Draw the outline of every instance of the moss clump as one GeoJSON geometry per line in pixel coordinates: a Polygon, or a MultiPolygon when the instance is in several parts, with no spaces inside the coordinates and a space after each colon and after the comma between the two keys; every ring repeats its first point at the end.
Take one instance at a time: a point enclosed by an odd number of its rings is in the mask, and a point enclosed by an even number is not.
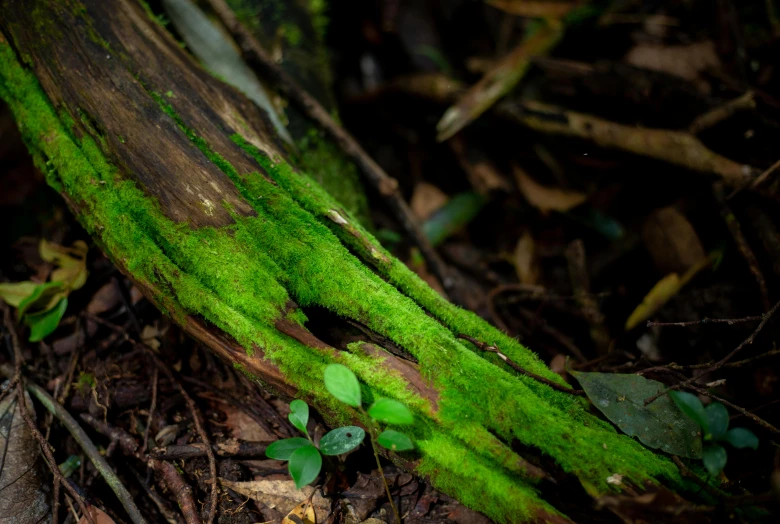
{"type": "MultiPolygon", "coordinates": [[[[232,336],[246,348],[259,347],[308,400],[335,423],[360,421],[361,415],[345,408],[323,390],[324,366],[338,360],[354,370],[371,394],[399,399],[415,411],[418,421],[409,432],[418,444],[418,471],[430,477],[435,485],[501,522],[555,514],[516,465],[521,461],[504,442],[516,440],[554,458],[564,470],[578,476],[589,492],[602,493],[614,489],[605,479],[617,472],[636,483],[656,479],[679,481],[675,467],[588,413],[581,401],[492,363],[459,342],[453,333],[465,333],[501,347],[513,359],[538,374],[560,381],[534,354],[469,313],[447,303],[379,245],[343,207],[310,178],[280,160],[270,158],[236,135],[232,139],[256,159],[259,171],[242,173],[187,125],[162,96],[150,92],[164,113],[174,120],[193,146],[183,154],[204,155],[231,179],[257,216],[241,216],[228,208],[235,222],[222,228],[195,228],[170,220],[156,203],[105,158],[105,146],[86,135],[78,141],[72,132],[73,120],[57,114],[32,73],[22,67],[10,47],[0,40],[0,96],[8,102],[37,164],[47,167],[48,181],[78,203],[79,219],[116,262],[155,293],[155,300],[175,318],[198,314],[232,336]],[[371,357],[358,351],[336,354],[306,346],[278,332],[274,323],[284,315],[289,298],[304,306],[316,305],[361,322],[418,357],[421,375],[438,391],[437,409],[409,389],[403,377],[382,368],[382,357],[371,357]],[[357,257],[371,259],[378,276],[357,257]]],[[[303,324],[306,318],[299,310],[285,318],[303,324]]]]}

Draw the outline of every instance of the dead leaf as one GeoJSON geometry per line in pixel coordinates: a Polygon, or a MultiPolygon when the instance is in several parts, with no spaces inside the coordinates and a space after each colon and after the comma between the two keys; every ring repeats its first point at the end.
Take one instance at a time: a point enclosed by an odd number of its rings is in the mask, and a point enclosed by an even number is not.
{"type": "Polygon", "coordinates": [[[625,328],[627,331],[632,329],[647,319],[660,309],[669,300],[678,293],[681,287],[680,279],[678,273],[672,273],[664,277],[659,281],[655,285],[645,297],[642,302],[632,313],[626,321],[625,328]]]}
{"type": "Polygon", "coordinates": [[[316,515],[312,504],[307,501],[305,501],[294,507],[282,520],[282,524],[316,524],[316,515]]]}
{"type": "Polygon", "coordinates": [[[490,71],[476,84],[467,91],[454,105],[447,109],[437,125],[437,141],[443,141],[451,137],[491,107],[497,101],[512,90],[521,80],[530,66],[531,58],[545,54],[556,45],[563,33],[563,26],[559,21],[547,19],[547,23],[522,42],[510,53],[496,64],[495,68],[490,71]]]}
{"type": "Polygon", "coordinates": [[[0,297],[9,305],[16,308],[23,300],[31,295],[39,284],[31,281],[22,281],[24,282],[6,283],[0,283],[0,297]]]}
{"type": "Polygon", "coordinates": [[[110,311],[116,307],[121,303],[121,294],[115,282],[111,281],[101,287],[93,296],[87,306],[87,312],[93,315],[98,315],[110,311]]]}
{"type": "MultiPolygon", "coordinates": [[[[50,483],[40,470],[43,463],[39,460],[40,448],[30,432],[29,428],[22,418],[20,413],[16,395],[11,394],[6,396],[0,403],[0,448],[4,451],[0,462],[0,522],[41,522],[48,521],[51,515],[50,496],[50,483]]],[[[25,393],[27,405],[32,409],[32,399],[25,393]]]]}
{"type": "Polygon", "coordinates": [[[558,1],[511,0],[485,0],[487,4],[491,6],[513,15],[532,18],[562,18],[578,5],[574,2],[558,1]]]}
{"type": "Polygon", "coordinates": [[[707,259],[707,255],[701,242],[693,227],[683,214],[675,208],[671,206],[654,211],[646,220],[643,226],[642,237],[646,248],[652,257],[656,267],[664,273],[675,273],[682,274],[692,267],[707,259]]]}
{"type": "Polygon", "coordinates": [[[318,522],[323,522],[330,513],[330,501],[323,497],[318,490],[315,494],[313,486],[305,486],[299,490],[295,488],[294,480],[260,480],[244,482],[233,482],[220,477],[221,485],[278,511],[286,515],[293,511],[295,507],[308,500],[314,492],[311,502],[318,522]]]}
{"type": "Polygon", "coordinates": [[[519,188],[528,202],[545,214],[551,211],[567,211],[581,204],[587,200],[587,195],[579,192],[571,191],[540,185],[521,168],[517,165],[513,165],[513,172],[519,188]]]}
{"type": "Polygon", "coordinates": [[[86,261],[86,255],[88,251],[88,247],[86,243],[80,240],[75,242],[71,247],[66,247],[46,241],[45,239],[41,239],[39,246],[39,254],[44,261],[53,263],[59,267],[53,271],[50,277],[50,282],[62,282],[68,290],[75,290],[80,288],[85,284],[87,276],[86,261]]]}
{"type": "Polygon", "coordinates": [[[427,220],[432,214],[443,206],[450,198],[437,187],[427,182],[420,182],[415,186],[410,203],[411,208],[416,217],[422,221],[427,220]]]}
{"type": "Polygon", "coordinates": [[[511,188],[510,184],[502,173],[501,174],[487,156],[480,151],[474,148],[468,148],[464,139],[459,135],[452,138],[449,142],[450,146],[457,158],[459,163],[466,173],[470,183],[476,192],[484,196],[486,196],[493,192],[508,192],[511,188]]]}
{"type": "Polygon", "coordinates": [[[534,239],[530,232],[525,231],[518,241],[515,248],[513,260],[518,278],[522,284],[531,285],[535,285],[538,281],[540,273],[534,239]]]}
{"type": "Polygon", "coordinates": [[[709,89],[707,82],[701,78],[700,74],[708,69],[718,69],[721,65],[714,43],[709,40],[686,45],[667,46],[651,43],[641,43],[632,48],[625,57],[625,61],[629,64],[638,67],[662,72],[696,82],[699,88],[706,93],[709,89]]]}
{"type": "Polygon", "coordinates": [[[94,506],[87,506],[87,513],[89,513],[89,519],[85,514],[80,518],[78,524],[115,524],[115,521],[107,514],[102,510],[94,506]]]}
{"type": "Polygon", "coordinates": [[[678,293],[680,289],[696,275],[700,271],[709,265],[714,256],[711,256],[692,267],[681,277],[675,273],[670,274],[661,279],[650,291],[644,298],[642,302],[632,313],[626,322],[625,327],[627,331],[638,325],[649,318],[654,314],[673,297],[678,293]]]}

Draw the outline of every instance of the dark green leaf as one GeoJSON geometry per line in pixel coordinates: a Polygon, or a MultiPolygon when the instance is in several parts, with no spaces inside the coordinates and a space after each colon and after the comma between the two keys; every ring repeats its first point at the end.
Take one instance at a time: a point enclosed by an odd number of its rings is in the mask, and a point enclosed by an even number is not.
{"type": "Polygon", "coordinates": [[[378,421],[388,424],[403,425],[408,425],[413,423],[414,419],[412,412],[403,404],[395,400],[387,398],[380,398],[369,408],[368,413],[371,417],[378,421]]]}
{"type": "Polygon", "coordinates": [[[345,366],[338,364],[332,364],[326,367],[324,375],[324,381],[327,390],[340,401],[354,407],[361,407],[361,400],[360,385],[354,373],[345,366]]]}
{"type": "Polygon", "coordinates": [[[321,469],[322,461],[322,457],[318,449],[312,445],[299,448],[289,458],[288,466],[290,474],[295,482],[296,488],[300,489],[316,479],[321,469]]]}
{"type": "Polygon", "coordinates": [[[709,430],[713,440],[719,440],[723,438],[728,428],[729,422],[729,415],[725,406],[718,402],[714,402],[705,408],[705,413],[709,430]]]}
{"type": "Polygon", "coordinates": [[[335,429],[324,435],[321,439],[319,445],[321,453],[329,456],[344,454],[358,447],[364,439],[365,435],[365,431],[361,428],[356,426],[348,426],[335,429]]]}
{"type": "Polygon", "coordinates": [[[719,474],[725,466],[727,461],[727,452],[721,445],[714,445],[704,448],[702,456],[704,465],[710,475],[715,476],[719,474]]]}
{"type": "Polygon", "coordinates": [[[25,315],[25,322],[31,329],[29,340],[31,342],[39,342],[55,331],[66,310],[68,302],[68,298],[62,298],[53,309],[39,313],[35,315],[25,315]]]}
{"type": "Polygon", "coordinates": [[[279,460],[289,460],[289,459],[293,452],[300,448],[312,444],[309,440],[299,437],[279,440],[268,446],[265,453],[267,458],[279,460]]]}
{"type": "Polygon", "coordinates": [[[739,449],[748,448],[757,449],[759,444],[759,440],[751,431],[744,428],[733,428],[726,433],[724,440],[734,447],[739,449]]]}
{"type": "Polygon", "coordinates": [[[708,419],[703,406],[698,397],[688,392],[676,391],[669,391],[669,396],[684,414],[698,425],[702,430],[705,437],[710,434],[708,419]]]}
{"type": "Polygon", "coordinates": [[[393,430],[386,430],[380,434],[377,440],[380,445],[393,451],[404,451],[413,449],[414,445],[409,437],[403,433],[393,430]]]}
{"type": "Polygon", "coordinates": [[[306,426],[309,418],[309,406],[304,401],[296,399],[290,403],[290,409],[291,411],[288,418],[292,425],[305,434],[307,434],[306,426]]]}
{"type": "Polygon", "coordinates": [[[644,400],[666,389],[663,384],[637,375],[575,372],[569,371],[575,376],[596,408],[625,433],[636,437],[649,448],[660,449],[671,454],[692,458],[701,458],[701,442],[699,428],[692,420],[682,414],[668,396],[662,396],[648,406],[644,406],[644,400]]]}

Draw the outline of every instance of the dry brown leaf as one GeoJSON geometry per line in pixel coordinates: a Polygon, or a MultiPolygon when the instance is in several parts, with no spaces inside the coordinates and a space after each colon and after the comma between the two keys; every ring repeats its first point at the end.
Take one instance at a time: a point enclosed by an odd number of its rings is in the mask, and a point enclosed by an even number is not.
{"type": "Polygon", "coordinates": [[[415,186],[410,203],[410,207],[417,218],[421,221],[425,221],[436,211],[449,201],[449,197],[436,186],[426,182],[420,182],[415,186]]]}
{"type": "Polygon", "coordinates": [[[513,172],[519,188],[528,202],[543,213],[547,213],[550,211],[567,211],[581,204],[587,200],[587,196],[583,193],[545,186],[539,184],[522,169],[518,165],[513,165],[513,172]]]}
{"type": "Polygon", "coordinates": [[[534,285],[538,282],[539,276],[539,268],[534,239],[532,235],[526,230],[518,241],[515,248],[513,260],[518,278],[522,284],[534,285]]]}
{"type": "Polygon", "coordinates": [[[510,184],[504,176],[486,156],[477,150],[469,149],[465,141],[460,135],[455,135],[449,142],[449,143],[459,162],[459,163],[466,173],[470,183],[476,192],[484,196],[486,196],[495,191],[508,192],[511,188],[510,184]]]}
{"type": "MultiPolygon", "coordinates": [[[[40,448],[31,433],[28,426],[21,417],[17,395],[7,395],[0,403],[0,448],[3,452],[0,462],[0,522],[41,522],[48,521],[51,514],[50,497],[50,483],[41,470],[43,463],[39,458],[40,448]]],[[[32,409],[33,404],[29,396],[25,391],[26,405],[32,409]]]]}
{"type": "Polygon", "coordinates": [[[574,2],[568,2],[564,0],[552,1],[518,0],[486,0],[486,3],[509,14],[525,17],[538,18],[562,18],[578,5],[574,2]]]}
{"type": "Polygon", "coordinates": [[[685,216],[675,208],[670,206],[654,211],[646,220],[643,227],[642,236],[646,248],[650,254],[656,266],[663,273],[675,273],[682,274],[692,267],[698,265],[707,259],[707,255],[697,234],[685,216]]]}
{"type": "Polygon", "coordinates": [[[312,505],[309,501],[305,501],[294,507],[282,520],[282,524],[316,524],[316,514],[312,505]]]}
{"type": "Polygon", "coordinates": [[[316,521],[323,522],[330,513],[330,502],[321,495],[319,491],[315,493],[313,486],[305,486],[299,491],[292,480],[260,480],[244,482],[233,482],[220,477],[221,485],[276,510],[285,515],[289,514],[295,507],[308,500],[311,495],[311,501],[316,517],[316,521]]]}
{"type": "Polygon", "coordinates": [[[87,506],[87,512],[91,518],[91,519],[84,515],[80,518],[78,524],[115,524],[115,521],[107,514],[102,510],[94,506],[87,506]]]}
{"type": "Polygon", "coordinates": [[[686,45],[672,46],[666,46],[649,43],[641,43],[632,48],[625,57],[625,61],[633,66],[662,72],[683,78],[690,81],[696,81],[700,89],[707,90],[707,84],[699,75],[706,70],[719,68],[721,64],[715,48],[715,44],[708,40],[686,45]]]}

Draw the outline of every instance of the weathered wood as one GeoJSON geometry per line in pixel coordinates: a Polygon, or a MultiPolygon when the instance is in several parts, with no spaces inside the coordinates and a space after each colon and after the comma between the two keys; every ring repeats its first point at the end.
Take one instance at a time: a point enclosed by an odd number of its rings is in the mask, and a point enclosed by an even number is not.
{"type": "Polygon", "coordinates": [[[258,381],[281,394],[306,399],[331,423],[367,424],[364,415],[338,403],[322,386],[324,366],[337,361],[350,367],[373,395],[397,398],[415,411],[416,423],[408,430],[417,445],[414,452],[388,455],[400,465],[428,478],[435,486],[499,521],[567,521],[566,517],[543,499],[535,485],[549,475],[513,451],[513,441],[550,458],[595,496],[620,489],[606,481],[616,473],[637,487],[648,481],[680,485],[676,467],[588,413],[587,403],[513,371],[492,354],[483,354],[454,336],[463,334],[493,346],[531,372],[565,386],[533,353],[475,316],[448,303],[381,247],[344,208],[308,177],[293,168],[265,115],[238,93],[203,71],[134,0],[0,0],[0,96],[9,104],[34,159],[96,241],[123,272],[133,278],[144,294],[195,338],[258,381]],[[328,346],[305,328],[307,306],[320,306],[363,326],[417,358],[418,364],[404,361],[376,345],[356,344],[344,351],[328,346]]]}

